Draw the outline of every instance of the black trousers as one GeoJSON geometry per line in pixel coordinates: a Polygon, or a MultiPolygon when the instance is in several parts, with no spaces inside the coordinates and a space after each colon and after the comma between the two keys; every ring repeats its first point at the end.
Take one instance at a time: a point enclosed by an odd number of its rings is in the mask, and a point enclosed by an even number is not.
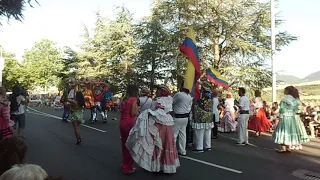
{"type": "Polygon", "coordinates": [[[212,134],[211,136],[213,137],[217,137],[218,135],[218,124],[220,123],[216,122],[215,121],[215,113],[213,116],[214,128],[213,127],[212,131],[211,135],[212,134]]]}
{"type": "Polygon", "coordinates": [[[186,137],[187,135],[186,140],[187,144],[192,143],[193,143],[193,131],[189,120],[186,128],[186,137]]]}

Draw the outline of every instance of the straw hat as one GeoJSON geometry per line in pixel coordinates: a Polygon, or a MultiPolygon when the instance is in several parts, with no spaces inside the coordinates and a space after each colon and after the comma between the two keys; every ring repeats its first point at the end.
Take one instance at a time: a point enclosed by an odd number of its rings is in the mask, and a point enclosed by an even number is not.
{"type": "Polygon", "coordinates": [[[140,93],[141,93],[141,96],[146,96],[150,94],[150,90],[147,88],[143,88],[140,93]]]}
{"type": "Polygon", "coordinates": [[[164,85],[158,85],[157,87],[158,89],[170,91],[170,90],[167,86],[163,84],[164,85]]]}

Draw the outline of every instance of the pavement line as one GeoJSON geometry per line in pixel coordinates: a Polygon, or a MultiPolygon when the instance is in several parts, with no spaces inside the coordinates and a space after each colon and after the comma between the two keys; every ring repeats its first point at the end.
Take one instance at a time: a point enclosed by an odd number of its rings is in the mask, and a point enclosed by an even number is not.
{"type": "Polygon", "coordinates": [[[215,164],[200,160],[186,156],[179,156],[182,158],[186,159],[200,163],[214,167],[218,168],[232,172],[239,174],[240,174],[244,173],[241,171],[226,167],[215,164]]]}
{"type": "MultiPolygon", "coordinates": [[[[46,113],[41,112],[32,108],[29,109],[33,110],[37,112],[30,112],[29,110],[29,113],[34,114],[45,116],[50,117],[57,119],[60,119],[61,121],[61,117],[56,116],[46,113]]],[[[95,130],[101,132],[106,133],[106,131],[93,127],[87,125],[81,124],[80,124],[81,126],[95,130]]]]}

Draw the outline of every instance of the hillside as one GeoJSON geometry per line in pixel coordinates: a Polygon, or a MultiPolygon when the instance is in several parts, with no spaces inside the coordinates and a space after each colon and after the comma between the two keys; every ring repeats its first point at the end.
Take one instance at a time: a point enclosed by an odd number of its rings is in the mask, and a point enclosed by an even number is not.
{"type": "Polygon", "coordinates": [[[280,82],[287,84],[296,84],[301,82],[302,80],[299,78],[295,76],[291,75],[277,75],[277,81],[280,82]]]}
{"type": "Polygon", "coordinates": [[[316,81],[320,81],[320,71],[316,71],[318,72],[314,72],[308,75],[302,79],[299,78],[295,76],[291,75],[280,75],[282,74],[277,75],[277,81],[281,84],[296,84],[310,82],[316,81]]]}

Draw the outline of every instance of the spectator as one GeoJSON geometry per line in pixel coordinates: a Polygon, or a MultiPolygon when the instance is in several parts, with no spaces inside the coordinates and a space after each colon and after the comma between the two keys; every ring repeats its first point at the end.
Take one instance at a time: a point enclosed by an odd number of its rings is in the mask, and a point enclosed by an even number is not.
{"type": "Polygon", "coordinates": [[[12,127],[14,123],[13,122],[10,118],[9,102],[6,98],[6,90],[4,87],[0,87],[0,143],[4,138],[8,138],[14,136],[14,133],[12,127]]]}
{"type": "Polygon", "coordinates": [[[24,163],[25,158],[27,151],[27,146],[24,140],[18,137],[9,137],[11,138],[4,139],[0,144],[0,175],[1,175],[6,171],[16,164],[20,164],[24,163]]]}
{"type": "Polygon", "coordinates": [[[24,130],[26,125],[25,110],[26,99],[24,95],[25,95],[25,93],[20,86],[16,85],[13,89],[13,93],[11,97],[10,98],[11,103],[10,106],[11,114],[11,118],[15,123],[14,128],[16,128],[16,124],[18,124],[19,125],[18,130],[18,136],[24,137],[23,136],[23,130],[24,130]]]}
{"type": "Polygon", "coordinates": [[[48,176],[45,170],[43,170],[40,166],[32,164],[23,164],[25,165],[19,164],[21,165],[15,165],[10,169],[5,172],[1,175],[0,180],[43,180],[48,177],[48,176]]]}

